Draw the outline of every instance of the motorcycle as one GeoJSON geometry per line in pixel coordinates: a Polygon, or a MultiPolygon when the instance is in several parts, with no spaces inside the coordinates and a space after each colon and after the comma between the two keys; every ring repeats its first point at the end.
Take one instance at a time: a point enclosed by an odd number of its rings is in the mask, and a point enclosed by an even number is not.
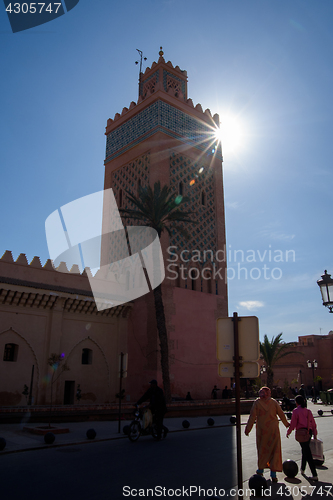
{"type": "MultiPolygon", "coordinates": [[[[133,442],[138,440],[141,435],[151,435],[155,440],[159,439],[154,418],[149,408],[147,407],[140,408],[136,407],[134,414],[134,419],[131,423],[129,427],[128,438],[133,442]]],[[[169,430],[163,425],[162,430],[161,439],[165,438],[169,430]]]]}

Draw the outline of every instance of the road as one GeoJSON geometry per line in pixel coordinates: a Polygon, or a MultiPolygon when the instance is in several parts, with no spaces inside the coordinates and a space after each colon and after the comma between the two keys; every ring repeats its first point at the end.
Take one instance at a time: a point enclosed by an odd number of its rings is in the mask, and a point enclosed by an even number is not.
{"type": "MultiPolygon", "coordinates": [[[[148,490],[158,486],[167,490],[161,489],[161,498],[172,498],[166,494],[168,490],[182,492],[181,498],[186,498],[190,487],[200,487],[205,490],[222,489],[228,490],[237,484],[236,467],[235,426],[222,427],[169,433],[165,441],[156,442],[150,437],[141,437],[137,443],[131,443],[126,439],[60,447],[0,456],[1,472],[1,500],[21,499],[28,500],[119,500],[144,496],[156,498],[148,490]]],[[[255,430],[246,438],[242,428],[243,480],[247,479],[256,471],[255,430]]],[[[320,436],[323,440],[327,451],[333,449],[333,415],[316,419],[320,436]]],[[[300,447],[293,437],[286,439],[284,426],[280,424],[283,452],[283,459],[291,458],[295,460],[300,460],[300,447]]],[[[205,498],[203,491],[200,496],[192,493],[191,498],[205,498]]]]}

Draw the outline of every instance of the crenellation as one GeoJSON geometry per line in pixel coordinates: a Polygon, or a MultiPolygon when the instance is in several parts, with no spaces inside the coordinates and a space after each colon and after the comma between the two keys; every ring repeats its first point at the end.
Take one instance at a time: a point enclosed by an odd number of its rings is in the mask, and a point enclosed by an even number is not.
{"type": "Polygon", "coordinates": [[[30,262],[30,266],[33,267],[42,269],[42,265],[39,257],[38,256],[34,256],[33,260],[30,262]]]}
{"type": "Polygon", "coordinates": [[[211,112],[209,108],[208,107],[205,111],[205,115],[206,114],[210,117],[212,117],[211,112]]]}
{"type": "Polygon", "coordinates": [[[47,259],[47,260],[43,267],[44,270],[55,271],[57,270],[55,269],[51,260],[52,259],[47,259]]]}
{"type": "Polygon", "coordinates": [[[128,112],[128,108],[126,107],[124,107],[122,111],[121,116],[123,116],[128,112]]]}
{"type": "Polygon", "coordinates": [[[120,118],[120,114],[118,113],[116,113],[114,117],[114,121],[118,120],[120,118]]]}
{"type": "Polygon", "coordinates": [[[90,278],[88,277],[93,277],[91,270],[89,267],[86,267],[81,274],[81,276],[87,277],[90,278]]]}
{"type": "Polygon", "coordinates": [[[15,262],[17,264],[24,265],[28,266],[29,265],[26,255],[27,254],[21,253],[15,262]]]}
{"type": "Polygon", "coordinates": [[[219,128],[220,125],[220,121],[219,114],[215,113],[213,117],[213,120],[219,128]]]}
{"type": "Polygon", "coordinates": [[[13,260],[12,252],[8,250],[6,250],[4,254],[2,256],[0,260],[10,263],[14,263],[14,258],[13,260]]]}
{"type": "Polygon", "coordinates": [[[70,270],[70,273],[77,274],[81,274],[79,267],[77,264],[73,264],[70,270]]]}
{"type": "Polygon", "coordinates": [[[196,110],[201,112],[202,114],[203,112],[203,111],[202,107],[200,103],[198,103],[195,107],[196,110]]]}
{"type": "Polygon", "coordinates": [[[69,271],[65,262],[63,261],[61,261],[59,265],[56,269],[58,272],[65,273],[69,273],[69,271]]]}

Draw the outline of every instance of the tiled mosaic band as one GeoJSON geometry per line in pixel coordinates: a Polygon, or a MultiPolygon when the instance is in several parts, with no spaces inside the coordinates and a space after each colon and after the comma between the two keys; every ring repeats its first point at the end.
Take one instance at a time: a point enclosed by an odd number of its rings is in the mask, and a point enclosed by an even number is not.
{"type": "Polygon", "coordinates": [[[182,142],[195,147],[202,151],[206,151],[210,155],[216,154],[218,158],[222,160],[221,151],[219,146],[215,151],[214,136],[211,129],[207,124],[162,101],[158,100],[126,122],[108,134],[106,148],[106,163],[138,144],[158,131],[161,131],[172,137],[179,139],[182,142]]]}

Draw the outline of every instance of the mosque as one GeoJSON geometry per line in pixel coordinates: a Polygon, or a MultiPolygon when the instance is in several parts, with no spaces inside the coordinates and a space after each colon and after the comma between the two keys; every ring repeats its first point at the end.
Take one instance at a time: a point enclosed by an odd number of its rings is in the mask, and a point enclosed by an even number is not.
{"type": "MultiPolygon", "coordinates": [[[[187,72],[165,60],[162,48],[158,60],[140,74],[138,98],[107,121],[104,189],[112,189],[119,208],[128,208],[127,192],[137,195],[140,186],[153,186],[158,181],[171,187],[175,194],[190,198],[184,209],[192,212],[197,224],[188,224],[189,239],[173,229],[172,235],[162,234],[161,243],[166,273],[162,288],[168,336],[171,391],[173,398],[184,398],[189,390],[193,399],[208,399],[214,386],[230,385],[230,380],[218,377],[218,362],[216,358],[216,318],[228,316],[226,263],[219,252],[226,247],[221,144],[216,137],[220,117],[188,99],[187,72]]],[[[127,354],[126,376],[123,380],[126,401],[135,401],[154,377],[161,386],[160,351],[152,291],[128,303],[98,311],[88,280],[89,268],[81,272],[74,264],[69,270],[63,261],[56,270],[50,259],[43,265],[37,256],[29,263],[23,253],[14,261],[11,251],[6,251],[0,260],[0,353],[0,406],[23,406],[29,396],[35,405],[49,404],[52,391],[54,404],[106,404],[115,402],[119,384],[119,358],[121,353],[127,354]],[[50,358],[53,353],[59,356],[57,370],[51,370],[50,358]]]]}

